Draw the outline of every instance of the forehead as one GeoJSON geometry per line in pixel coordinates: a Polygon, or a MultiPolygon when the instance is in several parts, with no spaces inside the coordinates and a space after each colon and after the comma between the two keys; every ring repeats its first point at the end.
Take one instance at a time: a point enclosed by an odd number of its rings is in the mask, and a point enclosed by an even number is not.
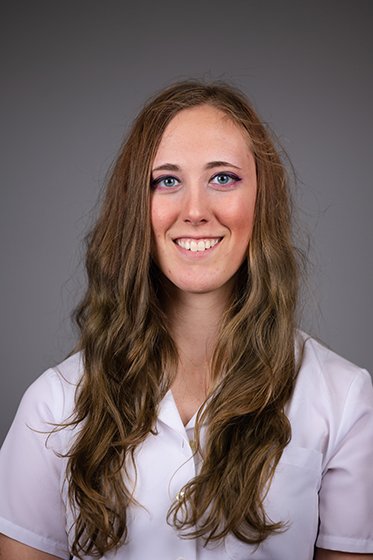
{"type": "Polygon", "coordinates": [[[197,155],[204,154],[208,157],[223,159],[230,156],[243,157],[250,155],[250,141],[246,131],[222,110],[206,104],[191,108],[181,110],[170,122],[163,133],[154,161],[158,163],[165,158],[181,156],[187,152],[197,155]]]}

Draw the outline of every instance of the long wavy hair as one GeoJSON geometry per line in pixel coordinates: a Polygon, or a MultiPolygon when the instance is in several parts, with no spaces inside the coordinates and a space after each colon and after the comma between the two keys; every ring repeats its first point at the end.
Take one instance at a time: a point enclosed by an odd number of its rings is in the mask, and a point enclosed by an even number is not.
{"type": "Polygon", "coordinates": [[[183,487],[184,501],[170,504],[168,519],[186,538],[200,537],[207,541],[216,541],[231,533],[246,543],[258,544],[272,533],[285,529],[280,520],[271,521],[265,513],[264,500],[280,457],[291,436],[290,424],[283,410],[293,390],[297,369],[294,352],[295,315],[298,285],[298,260],[291,236],[291,209],[285,168],[270,134],[242,93],[229,85],[219,82],[209,83],[189,81],[171,85],[149,101],[136,119],[113,167],[97,222],[87,239],[86,267],[88,278],[88,291],[74,314],[81,333],[78,348],[83,353],[84,373],[77,393],[73,424],[79,428],[68,457],[69,498],[76,507],[75,538],[72,547],[73,554],[99,556],[125,542],[128,536],[127,509],[136,502],[128,481],[128,466],[134,459],[134,451],[156,427],[158,406],[173,381],[167,373],[177,369],[178,351],[170,333],[162,304],[164,289],[163,277],[152,257],[152,237],[150,219],[151,167],[165,127],[179,111],[206,103],[226,113],[248,136],[256,164],[257,190],[254,225],[246,259],[237,274],[231,302],[224,314],[210,367],[211,385],[208,398],[197,417],[196,433],[198,442],[199,428],[204,422],[208,425],[200,473],[183,487]]]}

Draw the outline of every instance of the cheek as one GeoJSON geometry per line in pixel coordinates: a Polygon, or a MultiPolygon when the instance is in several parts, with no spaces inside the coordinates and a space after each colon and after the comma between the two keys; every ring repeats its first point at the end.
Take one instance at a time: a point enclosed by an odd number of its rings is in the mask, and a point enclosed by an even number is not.
{"type": "Polygon", "coordinates": [[[221,218],[233,233],[237,233],[248,242],[252,233],[254,216],[255,202],[255,198],[244,198],[239,200],[238,200],[233,204],[227,204],[222,211],[221,218]]]}
{"type": "Polygon", "coordinates": [[[166,201],[156,195],[155,194],[151,202],[151,221],[152,231],[155,241],[163,237],[163,236],[168,230],[176,219],[176,212],[172,205],[166,201]]]}
{"type": "Polygon", "coordinates": [[[164,209],[162,205],[157,200],[153,198],[151,205],[151,222],[152,230],[154,237],[158,236],[163,229],[167,221],[167,214],[164,209]]]}

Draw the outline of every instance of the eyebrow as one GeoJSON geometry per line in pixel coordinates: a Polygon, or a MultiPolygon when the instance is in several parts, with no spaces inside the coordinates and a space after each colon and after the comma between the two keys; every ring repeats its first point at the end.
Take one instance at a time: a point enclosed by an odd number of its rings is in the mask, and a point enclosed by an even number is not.
{"type": "MultiPolygon", "coordinates": [[[[218,167],[225,167],[227,166],[232,167],[236,169],[240,169],[239,167],[231,163],[224,161],[212,161],[208,163],[207,163],[205,167],[207,169],[212,169],[218,167]]],[[[180,171],[181,169],[179,166],[171,163],[165,163],[153,169],[153,171],[165,170],[170,171],[180,171]]]]}

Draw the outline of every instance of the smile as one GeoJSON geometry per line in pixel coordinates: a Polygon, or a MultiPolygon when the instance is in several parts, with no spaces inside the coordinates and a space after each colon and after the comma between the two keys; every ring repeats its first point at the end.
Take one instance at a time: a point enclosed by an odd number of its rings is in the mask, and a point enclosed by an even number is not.
{"type": "Polygon", "coordinates": [[[219,243],[222,238],[217,238],[199,239],[179,238],[174,240],[176,244],[182,248],[192,252],[202,252],[213,247],[219,243]]]}

